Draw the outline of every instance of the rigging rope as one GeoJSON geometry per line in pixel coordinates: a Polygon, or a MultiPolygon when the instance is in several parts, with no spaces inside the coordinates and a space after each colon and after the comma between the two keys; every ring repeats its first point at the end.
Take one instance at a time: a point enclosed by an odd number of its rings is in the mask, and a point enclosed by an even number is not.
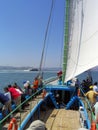
{"type": "Polygon", "coordinates": [[[54,0],[52,0],[50,12],[47,25],[45,35],[43,48],[41,58],[39,69],[39,76],[41,73],[42,66],[44,55],[46,44],[47,37],[50,23],[51,18],[54,4],[54,0]]]}

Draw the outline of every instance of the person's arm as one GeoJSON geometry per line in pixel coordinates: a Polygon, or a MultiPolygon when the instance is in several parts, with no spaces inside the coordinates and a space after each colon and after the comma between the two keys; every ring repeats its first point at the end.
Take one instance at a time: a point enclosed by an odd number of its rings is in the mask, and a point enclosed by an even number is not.
{"type": "Polygon", "coordinates": [[[95,115],[95,107],[92,107],[92,111],[95,115]]]}
{"type": "Polygon", "coordinates": [[[97,112],[96,119],[96,123],[98,123],[98,114],[97,112]]]}

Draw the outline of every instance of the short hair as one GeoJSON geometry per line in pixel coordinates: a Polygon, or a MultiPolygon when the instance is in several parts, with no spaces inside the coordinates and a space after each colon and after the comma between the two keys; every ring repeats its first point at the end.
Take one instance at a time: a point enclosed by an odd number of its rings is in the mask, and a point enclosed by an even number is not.
{"type": "Polygon", "coordinates": [[[11,84],[9,84],[8,87],[9,89],[11,86],[11,84]]]}

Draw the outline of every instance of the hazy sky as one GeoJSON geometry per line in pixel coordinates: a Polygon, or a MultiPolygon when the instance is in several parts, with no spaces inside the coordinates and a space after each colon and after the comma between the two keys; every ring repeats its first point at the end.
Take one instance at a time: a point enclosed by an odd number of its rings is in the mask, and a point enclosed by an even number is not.
{"type": "MultiPolygon", "coordinates": [[[[0,0],[0,65],[7,66],[5,65],[14,66],[28,66],[39,67],[44,42],[46,29],[49,15],[50,11],[51,3],[52,0],[0,0]]],[[[58,67],[60,66],[62,57],[61,52],[63,45],[63,38],[64,26],[63,28],[64,22],[64,8],[65,0],[54,0],[55,2],[53,13],[51,21],[48,35],[46,48],[45,50],[44,63],[43,63],[45,67],[58,67]]]]}

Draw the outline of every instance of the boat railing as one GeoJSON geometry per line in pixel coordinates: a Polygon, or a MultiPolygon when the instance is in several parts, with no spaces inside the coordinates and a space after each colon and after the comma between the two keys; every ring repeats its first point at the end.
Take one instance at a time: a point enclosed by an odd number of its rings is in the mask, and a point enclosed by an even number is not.
{"type": "Polygon", "coordinates": [[[54,77],[52,77],[45,80],[43,82],[45,85],[58,79],[58,77],[56,76],[54,77]]]}
{"type": "MultiPolygon", "coordinates": [[[[37,90],[38,91],[34,93],[30,96],[28,96],[28,98],[23,102],[21,104],[14,108],[15,109],[11,111],[13,112],[11,112],[4,117],[4,118],[0,120],[0,130],[2,130],[4,125],[6,124],[7,120],[9,120],[9,118],[13,115],[14,118],[17,114],[18,112],[18,116],[20,120],[18,124],[19,125],[22,123],[23,119],[22,120],[23,116],[23,112],[24,113],[22,109],[21,110],[22,106],[23,105],[27,103],[29,103],[28,109],[29,111],[28,112],[29,114],[32,109],[32,104],[30,103],[29,102],[33,100],[35,96],[36,97],[38,94],[39,96],[39,92],[40,94],[45,87],[45,85],[53,81],[57,80],[58,77],[51,77],[53,78],[48,78],[48,79],[43,81],[43,87],[37,90]],[[21,109],[20,110],[20,111],[17,110],[21,109]]],[[[34,105],[36,105],[39,101],[41,99],[37,99],[39,100],[36,100],[34,105]]]]}
{"type": "Polygon", "coordinates": [[[4,118],[0,120],[0,130],[2,130],[4,126],[5,128],[7,123],[7,128],[8,126],[8,122],[10,117],[13,115],[13,117],[17,117],[17,115],[19,119],[18,122],[18,127],[20,125],[25,117],[23,115],[25,112],[25,108],[24,110],[20,109],[23,107],[21,106],[27,103],[29,103],[29,106],[26,108],[29,114],[32,109],[33,99],[37,99],[36,101],[34,100],[34,105],[38,104],[39,100],[41,100],[41,96],[40,98],[33,98],[35,97],[39,95],[40,95],[40,94],[44,88],[44,85],[43,87],[37,90],[37,92],[36,92],[30,96],[23,102],[15,108],[14,109],[13,111],[6,115],[6,117],[4,117],[4,118]]]}

